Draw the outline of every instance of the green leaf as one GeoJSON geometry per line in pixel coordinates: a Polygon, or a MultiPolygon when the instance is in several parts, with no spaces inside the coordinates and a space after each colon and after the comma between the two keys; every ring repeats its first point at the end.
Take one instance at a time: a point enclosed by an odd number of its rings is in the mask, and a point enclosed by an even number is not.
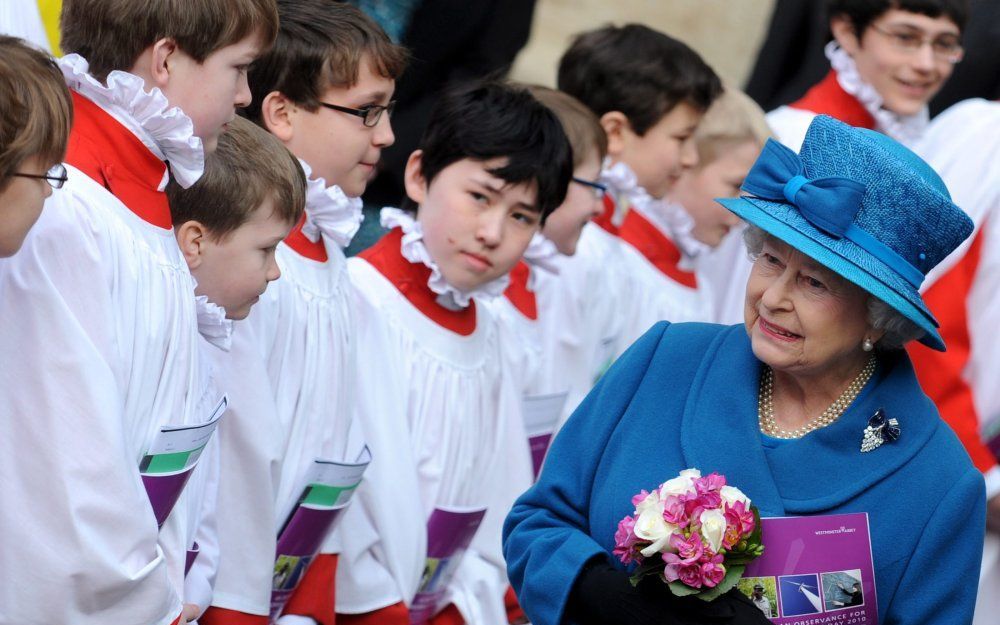
{"type": "Polygon", "coordinates": [[[745,566],[734,565],[727,568],[726,574],[721,582],[716,586],[699,593],[697,597],[704,601],[711,601],[727,592],[736,585],[745,570],[745,566]]]}
{"type": "Polygon", "coordinates": [[[678,581],[669,582],[668,587],[673,595],[680,597],[692,595],[699,593],[700,589],[690,587],[677,580],[678,581]]]}

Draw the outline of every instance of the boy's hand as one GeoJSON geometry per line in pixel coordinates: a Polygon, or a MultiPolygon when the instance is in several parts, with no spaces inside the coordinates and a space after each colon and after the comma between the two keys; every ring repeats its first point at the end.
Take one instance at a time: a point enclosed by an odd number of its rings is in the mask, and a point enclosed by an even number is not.
{"type": "Polygon", "coordinates": [[[187,623],[196,620],[201,612],[200,606],[193,604],[184,604],[181,616],[181,623],[187,623]]]}

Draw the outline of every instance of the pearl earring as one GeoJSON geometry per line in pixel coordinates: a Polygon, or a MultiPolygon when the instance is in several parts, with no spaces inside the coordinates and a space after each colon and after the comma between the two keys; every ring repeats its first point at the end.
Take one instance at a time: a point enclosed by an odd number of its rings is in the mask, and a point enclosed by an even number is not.
{"type": "Polygon", "coordinates": [[[870,338],[866,337],[863,342],[862,347],[863,351],[868,352],[872,352],[874,345],[870,338]]]}

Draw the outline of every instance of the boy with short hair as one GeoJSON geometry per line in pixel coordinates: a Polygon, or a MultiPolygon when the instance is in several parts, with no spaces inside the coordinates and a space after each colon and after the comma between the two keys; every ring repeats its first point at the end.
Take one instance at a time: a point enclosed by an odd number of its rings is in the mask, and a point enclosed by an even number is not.
{"type": "Polygon", "coordinates": [[[352,624],[467,623],[507,625],[504,597],[507,586],[499,540],[501,525],[516,496],[531,484],[532,470],[524,429],[517,415],[521,388],[506,368],[499,324],[481,300],[500,296],[509,284],[509,274],[550,212],[563,202],[573,167],[570,148],[557,118],[524,89],[494,82],[475,83],[443,97],[434,110],[420,148],[409,157],[405,178],[407,197],[404,209],[382,209],[382,222],[391,232],[348,264],[353,284],[370,312],[359,326],[359,343],[368,344],[371,337],[387,336],[390,349],[370,349],[361,357],[363,371],[379,371],[385,409],[361,414],[374,459],[349,513],[365,514],[376,531],[363,541],[344,538],[343,577],[338,577],[338,622],[352,624]]]}
{"type": "MultiPolygon", "coordinates": [[[[356,315],[343,251],[361,224],[361,196],[383,149],[394,143],[390,120],[395,82],[405,67],[406,55],[373,20],[351,4],[326,0],[278,0],[280,25],[275,47],[255,63],[248,77],[254,101],[244,114],[272,134],[299,159],[309,178],[305,214],[275,253],[284,278],[264,295],[240,333],[253,333],[256,353],[232,359],[237,367],[254,357],[266,372],[265,383],[242,375],[229,391],[237,402],[255,387],[270,387],[277,412],[253,418],[249,406],[235,406],[229,416],[238,421],[275,423],[285,443],[273,459],[255,453],[266,445],[248,445],[246,440],[224,461],[223,475],[233,475],[223,483],[221,496],[228,504],[219,511],[223,545],[218,590],[212,607],[201,624],[266,622],[269,610],[278,610],[268,600],[275,568],[275,539],[300,496],[301,483],[317,458],[350,463],[360,455],[365,440],[354,420],[361,385],[369,383],[357,362],[356,315]],[[237,478],[251,461],[264,468],[273,460],[281,470],[266,507],[250,507],[256,485],[237,478]]],[[[326,529],[321,551],[309,564],[282,612],[281,623],[307,617],[328,625],[335,619],[334,592],[339,539],[326,529]]]]}
{"type": "Polygon", "coordinates": [[[72,119],[72,103],[60,71],[50,57],[19,39],[0,35],[0,167],[0,258],[11,256],[19,250],[29,230],[38,218],[45,198],[64,183],[62,165],[72,119]]]}
{"type": "MultiPolygon", "coordinates": [[[[202,362],[201,414],[208,416],[224,391],[216,370],[223,352],[229,351],[233,320],[245,319],[267,285],[281,275],[274,258],[274,251],[301,216],[305,202],[305,176],[296,159],[273,137],[246,120],[235,118],[220,137],[217,150],[206,159],[205,174],[188,190],[172,181],[167,188],[175,235],[187,265],[197,282],[196,293],[202,362]]],[[[215,521],[219,474],[219,436],[212,436],[185,491],[188,501],[188,535],[194,538],[190,546],[197,554],[186,573],[184,601],[196,618],[210,605],[219,561],[219,538],[215,521]]],[[[243,424],[229,422],[228,418],[221,424],[222,432],[243,424]]]]}
{"type": "Polygon", "coordinates": [[[165,625],[179,620],[188,537],[183,523],[187,503],[182,496],[159,532],[139,471],[139,463],[162,425],[200,422],[198,336],[192,278],[173,236],[169,207],[163,189],[169,176],[188,187],[202,174],[204,151],[210,151],[237,107],[249,103],[244,70],[270,44],[278,24],[273,0],[198,0],[179,4],[171,0],[64,0],[62,46],[67,55],[58,61],[72,93],[75,110],[67,157],[68,180],[62,192],[53,196],[28,242],[0,281],[0,325],[19,328],[0,337],[0,354],[17,354],[19,365],[0,372],[0,409],[7,424],[31,414],[31,428],[19,428],[3,439],[3,491],[11,504],[5,507],[0,565],[11,571],[30,561],[35,575],[5,586],[4,616],[16,623],[142,623],[165,625]]]}
{"type": "Polygon", "coordinates": [[[608,139],[608,155],[600,178],[610,191],[605,197],[605,212],[584,230],[577,254],[561,268],[562,297],[579,302],[581,326],[572,330],[580,344],[576,355],[568,361],[566,373],[572,385],[567,407],[573,410],[613,359],[648,327],[641,318],[646,311],[655,311],[657,317],[678,321],[698,318],[703,307],[688,267],[681,266],[677,221],[686,222],[682,212],[661,201],[684,169],[692,167],[698,162],[691,138],[702,115],[721,90],[719,78],[694,50],[677,40],[640,24],[604,27],[578,35],[559,62],[558,88],[579,99],[599,117],[608,139]],[[572,292],[575,284],[582,292],[572,292]]]}
{"type": "Polygon", "coordinates": [[[817,114],[827,114],[853,126],[877,130],[911,147],[924,135],[929,120],[928,103],[940,90],[963,55],[961,39],[969,11],[969,0],[827,0],[832,41],[828,43],[825,52],[831,63],[830,73],[797,101],[768,113],[768,122],[781,142],[798,151],[810,123],[817,114]]]}

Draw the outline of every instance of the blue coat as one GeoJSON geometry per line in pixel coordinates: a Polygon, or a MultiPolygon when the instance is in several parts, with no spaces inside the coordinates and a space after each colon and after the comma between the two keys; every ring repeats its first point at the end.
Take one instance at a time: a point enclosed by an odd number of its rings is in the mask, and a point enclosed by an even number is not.
{"type": "Polygon", "coordinates": [[[771,447],[763,446],[756,416],[760,369],[743,326],[660,323],[633,345],[606,374],[565,425],[551,447],[538,483],[518,499],[505,523],[504,546],[510,580],[526,613],[535,625],[561,624],[571,586],[586,560],[605,553],[610,561],[618,520],[632,512],[631,495],[656,486],[688,467],[722,474],[751,498],[764,516],[780,516],[868,512],[881,624],[966,624],[972,621],[985,527],[985,496],[983,479],[951,430],[941,421],[933,403],[922,393],[905,352],[882,357],[878,374],[837,422],[795,441],[771,447]],[[862,433],[869,417],[880,407],[900,424],[901,438],[868,453],[859,452],[862,433]]]}

